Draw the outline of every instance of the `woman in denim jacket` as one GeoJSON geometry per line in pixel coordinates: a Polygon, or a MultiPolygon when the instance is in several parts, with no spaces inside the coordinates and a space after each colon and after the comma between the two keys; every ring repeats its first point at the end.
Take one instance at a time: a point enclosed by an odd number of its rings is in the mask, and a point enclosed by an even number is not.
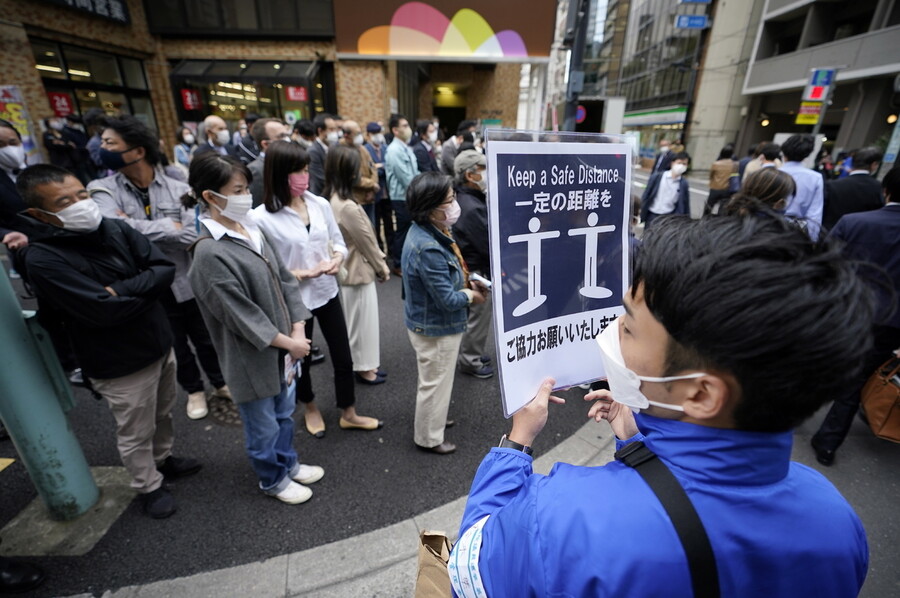
{"type": "Polygon", "coordinates": [[[403,246],[402,259],[405,322],[411,343],[417,355],[418,375],[414,435],[415,444],[421,449],[439,454],[455,452],[456,446],[444,439],[444,429],[452,424],[447,417],[460,342],[466,327],[469,304],[484,302],[484,288],[468,281],[468,270],[449,229],[461,214],[449,177],[437,172],[427,172],[414,177],[407,190],[406,203],[413,221],[403,246]]]}

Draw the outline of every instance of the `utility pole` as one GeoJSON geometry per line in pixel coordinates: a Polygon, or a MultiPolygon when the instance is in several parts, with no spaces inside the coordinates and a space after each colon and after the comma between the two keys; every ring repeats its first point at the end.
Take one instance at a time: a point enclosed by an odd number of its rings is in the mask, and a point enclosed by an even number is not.
{"type": "Polygon", "coordinates": [[[564,118],[562,131],[574,131],[579,95],[584,89],[584,58],[587,30],[587,14],[589,6],[589,0],[569,0],[565,35],[563,41],[563,47],[571,47],[571,52],[564,118]]]}

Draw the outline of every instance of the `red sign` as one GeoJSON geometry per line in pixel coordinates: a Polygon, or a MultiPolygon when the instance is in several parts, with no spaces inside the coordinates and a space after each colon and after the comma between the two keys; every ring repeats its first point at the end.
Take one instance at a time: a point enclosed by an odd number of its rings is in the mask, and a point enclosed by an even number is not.
{"type": "Polygon", "coordinates": [[[71,96],[67,93],[61,92],[48,92],[48,97],[54,113],[58,117],[64,117],[74,113],[73,101],[71,96]]]}
{"type": "Polygon", "coordinates": [[[180,91],[184,109],[189,111],[202,109],[202,103],[199,91],[190,89],[181,89],[180,91]]]}
{"type": "Polygon", "coordinates": [[[300,86],[288,86],[285,88],[286,96],[288,101],[295,101],[304,102],[308,101],[308,91],[306,87],[300,86]]]}

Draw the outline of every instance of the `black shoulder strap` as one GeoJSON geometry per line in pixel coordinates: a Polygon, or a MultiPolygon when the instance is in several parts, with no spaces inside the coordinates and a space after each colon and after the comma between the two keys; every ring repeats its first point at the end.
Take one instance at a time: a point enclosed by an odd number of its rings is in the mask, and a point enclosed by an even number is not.
{"type": "Polygon", "coordinates": [[[614,458],[633,468],[641,476],[655,494],[670,518],[686,553],[691,576],[694,598],[719,598],[720,592],[716,561],[704,526],[686,493],[676,478],[661,460],[642,442],[632,442],[616,453],[614,458]]]}

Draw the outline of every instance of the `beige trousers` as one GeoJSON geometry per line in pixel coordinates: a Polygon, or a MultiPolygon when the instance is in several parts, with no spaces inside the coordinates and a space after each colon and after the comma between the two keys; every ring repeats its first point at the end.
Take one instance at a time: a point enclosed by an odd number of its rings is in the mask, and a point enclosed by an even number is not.
{"type": "Polygon", "coordinates": [[[163,476],[157,470],[157,465],[170,456],[174,438],[171,412],[176,402],[176,372],[174,352],[170,350],[167,355],[149,366],[129,375],[112,379],[91,379],[91,383],[96,391],[106,399],[117,424],[117,447],[124,466],[132,476],[131,487],[142,493],[152,492],[162,486],[163,476]]]}
{"type": "Polygon", "coordinates": [[[417,445],[424,447],[434,447],[444,442],[444,433],[451,396],[458,352],[463,334],[430,337],[407,331],[417,357],[418,378],[414,430],[414,440],[417,445]]]}
{"type": "Polygon", "coordinates": [[[380,366],[380,345],[378,299],[374,281],[363,285],[355,285],[341,286],[341,302],[344,312],[354,371],[359,372],[374,370],[380,366]]]}
{"type": "Polygon", "coordinates": [[[486,293],[486,299],[484,303],[470,305],[466,331],[461,344],[458,361],[460,368],[470,371],[478,370],[484,367],[481,357],[487,353],[487,343],[492,325],[492,298],[490,293],[486,293]]]}

